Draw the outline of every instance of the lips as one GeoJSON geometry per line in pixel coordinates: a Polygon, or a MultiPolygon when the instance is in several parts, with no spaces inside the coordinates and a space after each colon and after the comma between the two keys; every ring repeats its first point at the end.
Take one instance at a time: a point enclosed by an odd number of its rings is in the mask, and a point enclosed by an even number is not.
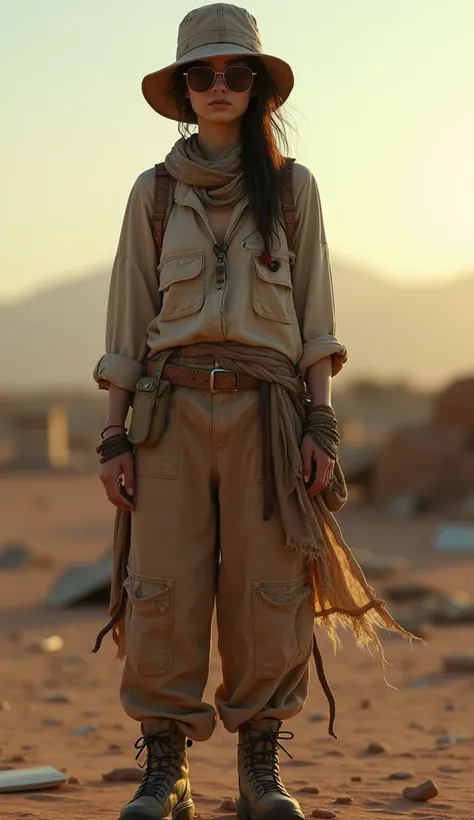
{"type": "Polygon", "coordinates": [[[232,104],[226,100],[214,100],[208,104],[212,105],[210,106],[219,105],[229,106],[232,104]]]}

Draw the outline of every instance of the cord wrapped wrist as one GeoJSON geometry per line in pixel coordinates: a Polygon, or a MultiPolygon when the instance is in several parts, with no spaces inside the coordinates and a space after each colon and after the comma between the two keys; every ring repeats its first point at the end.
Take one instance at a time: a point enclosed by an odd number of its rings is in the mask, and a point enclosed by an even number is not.
{"type": "Polygon", "coordinates": [[[340,435],[338,431],[337,421],[334,410],[330,405],[312,405],[307,409],[306,423],[303,434],[308,436],[332,459],[336,461],[338,454],[338,449],[341,439],[340,435]]]}
{"type": "Polygon", "coordinates": [[[97,454],[101,455],[100,462],[101,464],[116,457],[121,454],[133,450],[132,446],[128,440],[127,433],[125,432],[110,436],[101,442],[96,449],[97,454]]]}

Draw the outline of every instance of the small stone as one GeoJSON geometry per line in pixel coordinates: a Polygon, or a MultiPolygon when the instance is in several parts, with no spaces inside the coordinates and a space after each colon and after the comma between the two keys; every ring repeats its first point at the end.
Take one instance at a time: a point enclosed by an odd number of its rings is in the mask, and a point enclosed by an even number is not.
{"type": "Polygon", "coordinates": [[[437,741],[436,739],[437,744],[444,745],[453,745],[457,743],[457,738],[454,736],[447,733],[446,734],[442,734],[438,736],[437,741]]]}
{"type": "Polygon", "coordinates": [[[107,750],[115,752],[118,751],[122,751],[122,747],[118,744],[114,743],[110,743],[107,750]]]}
{"type": "Polygon", "coordinates": [[[11,703],[7,701],[4,701],[0,702],[0,711],[6,712],[10,712],[12,709],[11,703]]]}
{"type": "Polygon", "coordinates": [[[24,568],[32,563],[32,553],[28,545],[22,542],[7,542],[0,553],[0,569],[17,569],[24,568]]]}
{"type": "Polygon", "coordinates": [[[63,725],[64,721],[60,719],[51,717],[48,717],[43,719],[42,724],[43,726],[52,727],[58,727],[62,725],[63,725]]]}
{"type": "Polygon", "coordinates": [[[71,731],[72,733],[78,735],[85,735],[92,734],[96,732],[97,732],[97,727],[89,725],[84,725],[86,726],[82,726],[74,727],[71,731]]]}
{"type": "Polygon", "coordinates": [[[4,764],[0,765],[0,771],[11,771],[15,769],[16,767],[12,765],[2,765],[4,764]]]}
{"type": "Polygon", "coordinates": [[[101,716],[101,712],[97,710],[91,709],[90,710],[86,710],[82,713],[84,717],[93,718],[99,717],[101,716]]]}
{"type": "Polygon", "coordinates": [[[362,782],[362,777],[360,776],[352,776],[351,779],[352,782],[358,782],[356,783],[362,782]]]}
{"type": "Polygon", "coordinates": [[[321,820],[334,820],[334,818],[337,818],[337,814],[333,811],[322,809],[313,809],[312,817],[317,818],[321,820]]]}
{"type": "Polygon", "coordinates": [[[308,794],[316,795],[320,793],[320,789],[316,786],[304,786],[299,790],[301,793],[308,794]]]}
{"type": "Polygon", "coordinates": [[[469,673],[474,674],[474,654],[470,653],[463,653],[455,655],[448,656],[443,659],[444,670],[449,673],[469,673]]]}
{"type": "Polygon", "coordinates": [[[425,731],[425,726],[419,722],[413,721],[408,724],[408,728],[413,730],[424,731],[425,731]]]}
{"type": "Polygon", "coordinates": [[[82,785],[81,781],[76,777],[74,776],[70,776],[68,782],[71,785],[82,785]]]}
{"type": "Polygon", "coordinates": [[[437,796],[440,793],[437,787],[430,779],[416,787],[408,787],[404,789],[403,794],[404,797],[409,800],[419,802],[425,802],[437,796]]]}
{"type": "Polygon", "coordinates": [[[237,809],[236,802],[235,798],[225,798],[219,806],[219,810],[227,812],[230,812],[235,814],[237,809]]]}
{"type": "Polygon", "coordinates": [[[143,770],[136,767],[125,767],[111,770],[110,772],[103,774],[102,779],[108,782],[141,782],[143,778],[143,770]]]}
{"type": "Polygon", "coordinates": [[[369,699],[365,699],[361,701],[360,708],[366,710],[371,708],[371,702],[369,699]]]}
{"type": "Polygon", "coordinates": [[[339,805],[352,805],[353,801],[352,797],[347,796],[345,797],[338,797],[334,802],[339,805]]]}
{"type": "Polygon", "coordinates": [[[34,652],[49,654],[57,652],[64,648],[64,642],[62,638],[58,635],[54,635],[32,644],[28,647],[29,651],[34,652]]]}
{"type": "Polygon", "coordinates": [[[61,692],[53,692],[51,693],[46,693],[43,697],[43,701],[47,703],[54,704],[69,704],[74,703],[72,699],[68,694],[61,692]]]}
{"type": "Polygon", "coordinates": [[[323,722],[326,718],[326,716],[320,713],[314,713],[310,715],[309,715],[307,719],[309,723],[316,723],[323,722]]]}
{"type": "Polygon", "coordinates": [[[27,759],[24,755],[16,754],[6,760],[7,763],[26,763],[27,759]]]}
{"type": "Polygon", "coordinates": [[[381,754],[385,753],[389,751],[388,747],[380,743],[376,742],[371,742],[367,748],[365,753],[374,755],[381,754]]]}
{"type": "Polygon", "coordinates": [[[457,706],[454,702],[450,701],[449,701],[445,703],[444,707],[445,711],[456,711],[457,707],[457,706]]]}
{"type": "Polygon", "coordinates": [[[405,780],[412,779],[414,776],[413,772],[401,770],[402,771],[397,771],[390,774],[389,779],[396,780],[405,780]]]}

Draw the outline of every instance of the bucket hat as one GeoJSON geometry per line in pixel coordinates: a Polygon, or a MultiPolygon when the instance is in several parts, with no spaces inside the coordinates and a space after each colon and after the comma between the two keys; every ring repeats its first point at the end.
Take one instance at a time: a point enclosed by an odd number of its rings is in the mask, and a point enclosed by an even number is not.
{"type": "Polygon", "coordinates": [[[180,116],[176,103],[170,94],[172,76],[178,67],[197,61],[219,56],[234,57],[258,57],[265,66],[275,85],[282,104],[287,99],[293,87],[294,79],[291,67],[284,60],[264,53],[256,19],[244,9],[234,5],[225,3],[217,3],[197,8],[186,15],[179,26],[176,61],[162,69],[146,75],[142,82],[142,91],[146,100],[153,109],[163,116],[173,120],[179,120],[180,116]]]}

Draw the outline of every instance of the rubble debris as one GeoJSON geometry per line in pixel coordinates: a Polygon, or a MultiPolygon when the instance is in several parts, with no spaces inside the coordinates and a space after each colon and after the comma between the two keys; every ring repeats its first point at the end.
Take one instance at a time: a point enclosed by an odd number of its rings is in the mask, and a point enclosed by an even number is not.
{"type": "Polygon", "coordinates": [[[68,778],[59,770],[49,766],[38,767],[19,769],[14,769],[0,772],[0,793],[45,789],[55,787],[67,782],[68,778]]]}

